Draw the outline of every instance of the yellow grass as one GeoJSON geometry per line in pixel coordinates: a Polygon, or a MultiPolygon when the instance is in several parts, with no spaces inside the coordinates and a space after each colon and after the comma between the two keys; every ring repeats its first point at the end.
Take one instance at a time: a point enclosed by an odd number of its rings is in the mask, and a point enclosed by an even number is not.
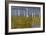
{"type": "Polygon", "coordinates": [[[17,28],[31,28],[33,23],[35,24],[40,23],[40,17],[36,16],[35,17],[35,18],[31,16],[28,17],[24,16],[11,16],[11,24],[12,22],[11,27],[12,29],[17,28]]]}

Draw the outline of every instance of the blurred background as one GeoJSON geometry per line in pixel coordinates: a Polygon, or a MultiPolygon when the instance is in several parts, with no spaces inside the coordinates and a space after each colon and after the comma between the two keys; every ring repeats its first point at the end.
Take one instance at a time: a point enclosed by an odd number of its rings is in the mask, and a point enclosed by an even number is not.
{"type": "MultiPolygon", "coordinates": [[[[5,20],[4,22],[5,18],[5,0],[0,0],[0,35],[5,35],[5,20]]],[[[22,34],[12,34],[13,35],[46,35],[46,21],[45,24],[45,32],[43,33],[34,33],[22,34]]],[[[24,1],[35,2],[45,2],[45,16],[46,14],[46,0],[14,0],[17,1],[24,1]]],[[[45,22],[46,20],[46,15],[45,17],[45,22]]],[[[10,34],[10,35],[11,35],[11,34],[10,34]]]]}

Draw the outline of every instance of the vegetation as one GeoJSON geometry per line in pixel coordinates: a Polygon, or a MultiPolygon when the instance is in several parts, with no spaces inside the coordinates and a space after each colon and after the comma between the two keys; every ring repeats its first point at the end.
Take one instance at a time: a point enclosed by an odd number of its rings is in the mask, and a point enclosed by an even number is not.
{"type": "Polygon", "coordinates": [[[33,17],[31,16],[28,17],[24,16],[11,16],[11,24],[12,22],[11,27],[12,29],[17,28],[31,28],[32,26],[32,24],[36,24],[40,23],[40,17],[38,16],[33,17]]]}

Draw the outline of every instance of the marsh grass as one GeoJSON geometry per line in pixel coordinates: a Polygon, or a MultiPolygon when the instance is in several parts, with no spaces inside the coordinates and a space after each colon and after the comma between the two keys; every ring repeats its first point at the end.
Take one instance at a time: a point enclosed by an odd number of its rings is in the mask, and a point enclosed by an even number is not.
{"type": "Polygon", "coordinates": [[[12,29],[19,28],[32,28],[32,24],[36,24],[40,23],[40,17],[39,16],[35,16],[35,18],[31,16],[28,17],[24,16],[11,16],[11,27],[12,29]]]}

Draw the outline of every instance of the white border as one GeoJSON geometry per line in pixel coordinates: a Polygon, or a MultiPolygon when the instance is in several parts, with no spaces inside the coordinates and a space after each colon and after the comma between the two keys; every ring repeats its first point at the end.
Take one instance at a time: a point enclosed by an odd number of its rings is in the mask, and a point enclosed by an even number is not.
{"type": "Polygon", "coordinates": [[[32,4],[22,4],[16,3],[14,4],[10,3],[9,6],[9,18],[8,22],[9,22],[8,32],[17,32],[28,31],[36,31],[43,30],[43,5],[38,5],[34,4],[36,5],[32,4]],[[40,7],[41,9],[41,24],[40,28],[30,28],[18,29],[11,29],[11,6],[20,6],[31,7],[40,7]]]}

